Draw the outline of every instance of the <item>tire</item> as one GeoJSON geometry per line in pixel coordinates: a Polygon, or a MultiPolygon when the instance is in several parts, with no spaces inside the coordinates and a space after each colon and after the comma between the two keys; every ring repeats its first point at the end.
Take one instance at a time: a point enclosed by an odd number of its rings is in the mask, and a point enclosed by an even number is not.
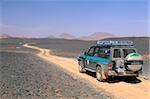
{"type": "Polygon", "coordinates": [[[82,60],[78,62],[79,66],[78,64],[78,69],[80,73],[83,73],[87,71],[84,69],[84,64],[83,60],[82,60]]]}
{"type": "Polygon", "coordinates": [[[99,66],[97,66],[96,71],[96,79],[101,82],[104,81],[106,80],[102,77],[104,77],[104,73],[101,67],[99,66]]]}

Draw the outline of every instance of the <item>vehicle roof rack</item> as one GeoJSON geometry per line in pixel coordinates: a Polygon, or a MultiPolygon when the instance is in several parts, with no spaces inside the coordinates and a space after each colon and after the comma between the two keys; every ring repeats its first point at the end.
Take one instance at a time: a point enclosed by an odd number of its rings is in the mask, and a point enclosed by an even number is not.
{"type": "Polygon", "coordinates": [[[108,41],[107,40],[103,41],[99,40],[98,42],[97,40],[97,45],[102,46],[133,46],[133,41],[110,41],[112,40],[108,41]]]}

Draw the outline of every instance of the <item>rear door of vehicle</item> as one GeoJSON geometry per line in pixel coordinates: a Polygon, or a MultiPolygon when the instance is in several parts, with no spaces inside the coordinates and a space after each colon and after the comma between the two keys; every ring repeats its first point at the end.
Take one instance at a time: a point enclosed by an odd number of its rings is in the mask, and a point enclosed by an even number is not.
{"type": "MultiPolygon", "coordinates": [[[[104,66],[104,65],[107,65],[111,62],[110,57],[111,54],[110,49],[109,47],[100,47],[99,50],[99,54],[97,58],[97,63],[98,63],[104,66]]],[[[107,68],[108,67],[106,67],[106,68],[107,68]]],[[[104,68],[105,68],[105,67],[104,67],[104,68]]]]}
{"type": "Polygon", "coordinates": [[[96,46],[94,50],[93,55],[89,60],[90,60],[90,64],[88,68],[93,69],[91,70],[96,70],[96,65],[100,63],[101,64],[105,65],[109,63],[110,53],[110,52],[109,48],[96,46]]]}

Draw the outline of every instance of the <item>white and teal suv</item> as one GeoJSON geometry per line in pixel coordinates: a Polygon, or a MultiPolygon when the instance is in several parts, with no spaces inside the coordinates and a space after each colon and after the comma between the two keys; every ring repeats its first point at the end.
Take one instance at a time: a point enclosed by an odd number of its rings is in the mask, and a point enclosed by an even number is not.
{"type": "Polygon", "coordinates": [[[98,41],[97,44],[91,47],[90,48],[87,52],[85,52],[78,57],[79,69],[80,72],[84,72],[87,70],[92,72],[96,72],[96,77],[98,81],[103,81],[110,77],[119,76],[129,76],[136,77],[140,75],[138,74],[141,74],[143,62],[142,56],[138,53],[134,46],[132,41],[98,41]]]}

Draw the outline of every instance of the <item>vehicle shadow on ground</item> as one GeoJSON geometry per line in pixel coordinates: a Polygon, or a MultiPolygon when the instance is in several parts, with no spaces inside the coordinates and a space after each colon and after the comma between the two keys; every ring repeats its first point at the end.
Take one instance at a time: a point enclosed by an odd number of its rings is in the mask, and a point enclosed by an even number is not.
{"type": "Polygon", "coordinates": [[[141,80],[135,77],[114,77],[107,80],[108,83],[112,83],[123,82],[134,84],[136,84],[142,82],[141,80]]]}
{"type": "MultiPolygon", "coordinates": [[[[142,82],[141,80],[135,77],[112,77],[114,78],[110,78],[103,82],[106,83],[115,83],[124,82],[128,83],[135,84],[142,82]]],[[[96,73],[93,73],[89,71],[86,71],[86,74],[95,78],[96,78],[96,73]]]]}

